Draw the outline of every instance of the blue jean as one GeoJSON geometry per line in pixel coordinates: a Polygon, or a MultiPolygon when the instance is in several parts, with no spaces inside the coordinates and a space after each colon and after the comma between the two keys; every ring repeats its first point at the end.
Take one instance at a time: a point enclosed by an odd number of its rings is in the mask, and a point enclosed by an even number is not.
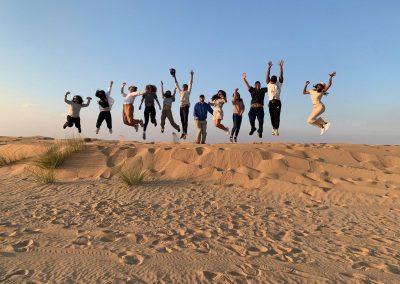
{"type": "Polygon", "coordinates": [[[262,133],[263,132],[264,116],[264,108],[262,107],[251,107],[250,110],[248,114],[251,126],[251,130],[256,129],[255,124],[256,119],[257,119],[259,124],[258,133],[262,133]]]}
{"type": "Polygon", "coordinates": [[[241,126],[242,120],[242,116],[237,114],[233,114],[233,126],[231,132],[231,136],[233,136],[237,137],[241,126]]]}

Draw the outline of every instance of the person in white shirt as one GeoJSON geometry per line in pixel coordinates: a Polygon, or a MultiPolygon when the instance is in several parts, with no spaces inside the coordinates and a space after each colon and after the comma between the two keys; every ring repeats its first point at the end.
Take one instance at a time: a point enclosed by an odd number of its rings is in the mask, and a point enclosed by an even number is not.
{"type": "Polygon", "coordinates": [[[143,127],[143,120],[140,120],[134,119],[134,102],[137,96],[141,96],[145,94],[145,92],[143,91],[137,91],[137,87],[135,86],[129,86],[128,89],[129,93],[127,95],[124,91],[125,85],[126,87],[126,82],[123,82],[121,88],[121,95],[124,99],[123,106],[123,120],[124,124],[129,126],[133,126],[137,132],[139,128],[139,125],[143,127]]]}
{"type": "Polygon", "coordinates": [[[272,133],[273,136],[279,136],[279,131],[278,131],[280,124],[281,103],[280,96],[282,86],[283,82],[283,68],[284,60],[279,61],[280,71],[279,82],[277,76],[274,75],[270,77],[270,73],[272,66],[272,61],[268,61],[268,68],[266,78],[266,80],[268,91],[269,104],[268,104],[271,122],[273,128],[272,133]]]}
{"type": "Polygon", "coordinates": [[[213,108],[213,114],[214,126],[224,131],[226,135],[229,135],[229,128],[224,126],[221,122],[223,119],[223,105],[227,102],[226,93],[225,91],[219,89],[218,93],[213,96],[210,103],[209,104],[214,107],[213,108]]]}
{"type": "Polygon", "coordinates": [[[331,86],[333,77],[336,75],[336,71],[329,74],[329,82],[327,86],[324,82],[321,82],[315,85],[314,84],[314,89],[308,91],[307,88],[310,83],[309,81],[306,81],[303,92],[304,95],[309,93],[313,106],[312,112],[308,118],[307,122],[312,125],[320,128],[320,136],[326,133],[330,127],[330,123],[325,121],[320,115],[325,111],[325,105],[321,101],[323,95],[327,95],[327,92],[331,86]]]}
{"type": "Polygon", "coordinates": [[[78,130],[79,133],[81,133],[80,112],[81,108],[84,107],[88,107],[92,98],[91,97],[87,97],[88,102],[85,105],[81,96],[77,96],[77,95],[73,97],[72,101],[67,99],[67,97],[70,93],[68,90],[65,95],[64,99],[65,103],[66,103],[70,106],[69,109],[67,117],[67,121],[63,126],[64,130],[67,127],[72,127],[75,123],[75,126],[78,130]]]}
{"type": "Polygon", "coordinates": [[[113,81],[110,81],[110,83],[107,93],[103,90],[97,90],[95,95],[101,100],[98,101],[99,105],[99,109],[100,111],[96,124],[96,134],[98,134],[100,129],[100,127],[103,121],[106,120],[107,126],[109,130],[110,134],[112,134],[112,124],[111,109],[114,103],[114,99],[111,96],[111,92],[113,84],[113,81]]]}
{"type": "Polygon", "coordinates": [[[167,90],[164,94],[163,81],[161,81],[161,92],[163,100],[163,105],[161,117],[161,132],[164,133],[165,127],[165,122],[167,117],[172,127],[174,128],[179,132],[181,131],[179,125],[176,124],[174,120],[171,108],[172,108],[172,103],[175,102],[175,101],[176,87],[172,95],[170,90],[167,90]]]}
{"type": "Polygon", "coordinates": [[[187,133],[188,123],[188,119],[190,104],[190,96],[192,88],[193,78],[194,73],[192,69],[190,73],[190,78],[189,85],[185,84],[182,85],[182,90],[180,87],[175,74],[175,70],[171,68],[171,75],[172,75],[174,79],[175,87],[178,91],[180,96],[180,115],[182,127],[182,132],[181,139],[186,139],[187,133]]]}

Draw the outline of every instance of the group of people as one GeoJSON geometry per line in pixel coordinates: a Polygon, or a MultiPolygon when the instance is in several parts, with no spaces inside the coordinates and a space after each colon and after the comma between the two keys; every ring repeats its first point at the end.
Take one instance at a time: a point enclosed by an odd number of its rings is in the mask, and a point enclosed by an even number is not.
{"type": "MultiPolygon", "coordinates": [[[[157,87],[153,85],[147,85],[144,91],[138,91],[137,86],[128,86],[128,93],[125,93],[126,82],[122,83],[120,92],[123,99],[123,124],[133,127],[137,132],[140,126],[143,130],[143,139],[146,139],[146,131],[150,120],[156,128],[157,124],[155,103],[161,111],[161,132],[164,134],[166,118],[177,132],[182,132],[180,139],[187,139],[188,122],[190,109],[190,97],[193,83],[194,71],[190,72],[189,84],[184,84],[180,87],[176,75],[176,69],[169,69],[173,78],[175,87],[173,91],[168,90],[164,92],[164,84],[161,80],[161,97],[163,101],[161,106],[157,96],[157,87]],[[172,105],[175,100],[177,91],[179,98],[181,127],[175,122],[172,112],[172,105]],[[141,97],[139,109],[140,111],[144,102],[144,120],[135,118],[134,105],[136,97],[141,97]]],[[[269,60],[266,78],[267,87],[262,87],[258,80],[252,87],[247,81],[246,72],[241,77],[251,96],[251,103],[248,115],[251,127],[249,135],[253,135],[257,131],[259,137],[262,138],[264,121],[264,105],[265,95],[268,94],[268,106],[272,128],[272,136],[279,136],[280,116],[282,106],[280,96],[284,80],[283,73],[284,60],[280,60],[279,65],[279,77],[275,75],[270,75],[273,64],[269,60]],[[258,129],[256,125],[256,119],[258,123],[258,129]]],[[[193,106],[193,113],[196,130],[196,143],[206,144],[207,128],[207,118],[208,112],[212,115],[215,127],[225,132],[231,143],[236,143],[241,126],[245,105],[237,87],[233,93],[231,102],[233,106],[233,126],[231,130],[222,123],[224,116],[223,106],[227,103],[227,93],[223,90],[219,90],[208,103],[202,93],[199,97],[199,101],[193,106]]],[[[323,95],[327,95],[328,90],[332,84],[332,79],[337,73],[333,72],[329,74],[328,86],[323,82],[316,84],[313,89],[307,91],[309,80],[304,87],[303,94],[309,94],[314,108],[307,121],[311,125],[319,128],[321,136],[329,129],[330,123],[324,120],[320,115],[325,111],[325,107],[321,100],[323,95]]],[[[114,103],[111,93],[113,82],[111,80],[107,93],[103,90],[97,90],[95,95],[98,99],[99,110],[100,110],[96,124],[96,134],[98,134],[104,119],[111,134],[112,132],[112,122],[111,109],[114,103]]],[[[90,106],[91,98],[87,96],[87,103],[84,103],[82,97],[75,95],[72,100],[68,100],[69,91],[65,95],[65,102],[70,106],[65,124],[63,128],[75,126],[81,134],[80,108],[90,106]]]]}

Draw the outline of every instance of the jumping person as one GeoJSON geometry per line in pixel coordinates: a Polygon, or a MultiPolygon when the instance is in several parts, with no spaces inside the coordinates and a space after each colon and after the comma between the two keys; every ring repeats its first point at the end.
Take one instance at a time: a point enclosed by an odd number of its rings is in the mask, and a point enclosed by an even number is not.
{"type": "Polygon", "coordinates": [[[178,91],[180,96],[180,115],[182,127],[182,134],[180,138],[182,139],[186,139],[187,134],[188,122],[188,118],[190,103],[190,96],[192,88],[193,78],[194,72],[195,71],[191,70],[190,75],[189,85],[185,84],[182,85],[182,90],[179,86],[175,73],[175,69],[171,69],[171,75],[172,75],[174,79],[175,87],[178,91]]]}
{"type": "Polygon", "coordinates": [[[134,102],[137,96],[140,96],[146,93],[144,92],[137,91],[137,87],[135,86],[129,86],[128,89],[129,93],[127,95],[124,91],[126,84],[127,83],[123,82],[121,88],[121,95],[124,99],[123,106],[123,120],[124,124],[129,126],[133,126],[137,132],[139,128],[139,125],[143,127],[143,120],[140,120],[134,119],[134,102]]]}
{"type": "Polygon", "coordinates": [[[246,78],[246,73],[243,73],[242,76],[243,81],[247,87],[252,97],[251,102],[251,106],[250,110],[248,114],[251,126],[251,130],[249,135],[253,135],[253,134],[257,129],[255,125],[256,118],[259,124],[258,133],[258,137],[262,138],[264,118],[264,102],[265,94],[269,90],[265,87],[261,89],[261,83],[258,81],[256,81],[254,87],[250,86],[246,78]]]}
{"type": "Polygon", "coordinates": [[[161,81],[161,92],[163,100],[163,107],[161,117],[161,131],[163,134],[165,127],[165,121],[167,117],[172,127],[176,129],[179,133],[180,131],[180,127],[175,122],[171,111],[172,103],[175,102],[176,89],[175,87],[174,92],[171,96],[171,90],[167,90],[164,94],[163,81],[161,81]]]}
{"type": "Polygon", "coordinates": [[[280,95],[283,82],[283,68],[284,62],[282,59],[279,63],[280,68],[280,72],[279,81],[277,80],[277,76],[274,75],[270,77],[270,73],[272,65],[273,65],[271,61],[268,62],[268,69],[266,77],[266,81],[268,90],[269,104],[268,104],[271,122],[272,128],[273,126],[272,133],[273,136],[279,136],[279,131],[278,131],[280,123],[281,104],[280,95]]]}
{"type": "Polygon", "coordinates": [[[145,103],[145,109],[144,111],[145,121],[143,129],[143,136],[142,136],[145,141],[146,137],[146,132],[147,126],[149,122],[149,117],[154,126],[157,126],[156,115],[156,110],[154,106],[154,101],[156,101],[158,105],[160,110],[161,110],[161,106],[158,100],[156,92],[157,92],[157,87],[153,85],[147,85],[146,88],[146,92],[143,96],[140,104],[139,111],[141,108],[144,101],[145,103]]]}
{"type": "Polygon", "coordinates": [[[106,92],[103,90],[97,90],[95,96],[99,98],[100,100],[98,101],[99,105],[100,112],[96,123],[96,134],[98,134],[100,129],[100,127],[103,121],[106,120],[107,126],[109,130],[110,134],[112,134],[112,121],[111,110],[113,103],[114,105],[114,100],[111,96],[111,92],[113,84],[113,81],[110,81],[110,83],[108,91],[106,92]]]}
{"type": "Polygon", "coordinates": [[[243,101],[240,96],[240,93],[238,92],[239,88],[236,88],[233,95],[232,99],[233,109],[233,126],[231,131],[230,140],[231,143],[237,143],[237,137],[240,130],[241,125],[242,121],[242,116],[245,110],[245,107],[243,101]]]}
{"type": "Polygon", "coordinates": [[[209,104],[205,102],[205,98],[203,94],[199,96],[199,102],[195,104],[193,113],[196,129],[196,143],[199,144],[205,144],[207,133],[206,131],[207,127],[207,112],[208,112],[213,115],[213,110],[209,104]]]}
{"type": "Polygon", "coordinates": [[[330,127],[330,123],[325,121],[320,115],[325,111],[325,105],[321,101],[323,95],[327,95],[327,90],[331,87],[333,78],[336,74],[336,72],[329,73],[329,82],[327,86],[323,81],[313,86],[314,89],[307,91],[307,88],[310,83],[309,81],[306,81],[303,92],[303,94],[310,94],[311,99],[313,106],[312,112],[308,118],[307,122],[312,125],[320,128],[320,135],[323,135],[330,127]]]}
{"type": "Polygon", "coordinates": [[[63,126],[64,130],[67,127],[72,127],[75,123],[75,126],[78,130],[79,133],[81,133],[80,115],[80,111],[82,107],[88,107],[90,103],[92,98],[91,97],[87,97],[87,101],[88,100],[86,104],[83,104],[83,100],[81,96],[77,96],[77,95],[73,97],[72,101],[68,100],[67,97],[70,93],[69,91],[65,93],[64,99],[65,103],[66,103],[70,106],[68,111],[67,120],[63,126]]]}
{"type": "Polygon", "coordinates": [[[222,110],[223,104],[227,102],[226,96],[226,92],[222,90],[219,90],[217,94],[213,96],[210,103],[208,103],[214,107],[213,114],[213,116],[214,126],[224,131],[225,131],[226,135],[229,135],[229,128],[225,127],[221,122],[223,119],[223,108],[222,110]]]}

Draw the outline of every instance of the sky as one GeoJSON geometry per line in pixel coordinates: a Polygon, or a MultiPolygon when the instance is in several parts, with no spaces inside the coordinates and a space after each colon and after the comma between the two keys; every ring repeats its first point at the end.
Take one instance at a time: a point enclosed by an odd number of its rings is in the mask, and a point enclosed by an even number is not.
{"type": "MultiPolygon", "coordinates": [[[[85,97],[94,95],[96,89],[106,89],[111,79],[115,82],[112,94],[116,101],[112,110],[114,134],[109,134],[104,123],[99,135],[95,134],[95,124],[99,111],[96,100],[81,112],[82,136],[109,139],[141,140],[141,131],[137,133],[122,122],[122,98],[119,90],[122,82],[143,88],[148,84],[158,85],[162,79],[166,89],[173,89],[173,80],[169,73],[170,68],[176,68],[179,84],[188,83],[190,69],[195,71],[191,100],[192,107],[202,93],[208,99],[220,89],[226,90],[229,99],[225,106],[223,124],[232,128],[232,107],[230,99],[234,89],[238,87],[247,108],[238,140],[244,144],[252,141],[275,142],[288,142],[400,144],[400,98],[396,83],[400,74],[400,39],[398,32],[400,25],[400,0],[375,1],[366,0],[332,1],[319,0],[291,1],[244,1],[236,0],[172,1],[38,0],[0,0],[0,121],[0,136],[29,136],[38,135],[62,138],[78,135],[76,128],[62,129],[68,108],[63,99],[66,91],[85,97]],[[279,74],[278,63],[279,59],[285,59],[280,136],[272,138],[270,118],[266,107],[263,139],[248,135],[250,126],[247,114],[250,104],[250,95],[240,77],[245,71],[251,85],[258,79],[264,86],[268,60],[273,60],[272,74],[279,74]],[[327,80],[330,71],[338,72],[328,96],[322,99],[327,109],[323,117],[333,125],[325,136],[320,136],[318,129],[307,124],[306,120],[312,109],[310,98],[301,94],[306,79],[314,83],[327,80]]],[[[167,121],[166,132],[162,135],[159,128],[149,124],[146,141],[171,141],[173,129],[167,121]]],[[[224,143],[228,140],[223,131],[215,128],[209,116],[208,123],[208,143],[224,143]]],[[[189,117],[188,141],[194,141],[195,131],[191,109],[189,117]]],[[[173,106],[174,119],[180,124],[178,101],[173,106]]],[[[138,110],[139,100],[135,101],[135,117],[143,118],[143,110],[138,110]]],[[[157,109],[158,122],[162,113],[157,109]]]]}

